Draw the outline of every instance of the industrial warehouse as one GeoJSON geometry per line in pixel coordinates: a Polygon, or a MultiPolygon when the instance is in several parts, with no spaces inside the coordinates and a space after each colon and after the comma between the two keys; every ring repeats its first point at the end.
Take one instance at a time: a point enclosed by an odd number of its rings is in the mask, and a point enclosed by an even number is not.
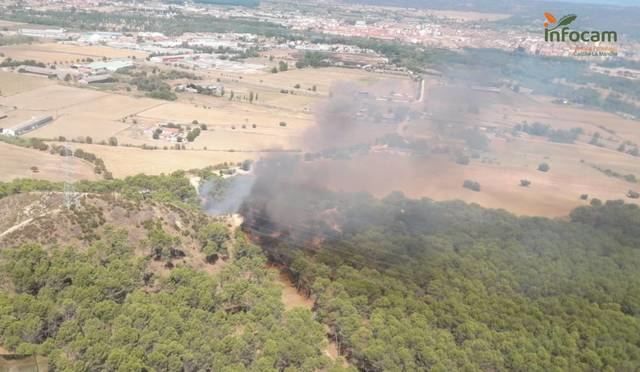
{"type": "Polygon", "coordinates": [[[42,116],[40,117],[35,117],[25,122],[19,124],[11,128],[3,129],[0,133],[4,135],[11,136],[18,136],[32,131],[44,126],[53,121],[53,116],[42,116]]]}

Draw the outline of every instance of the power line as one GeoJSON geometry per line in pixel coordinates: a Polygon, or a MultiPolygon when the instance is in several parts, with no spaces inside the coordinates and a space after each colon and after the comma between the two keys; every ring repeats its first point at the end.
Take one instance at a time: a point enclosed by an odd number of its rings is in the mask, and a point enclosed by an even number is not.
{"type": "Polygon", "coordinates": [[[75,187],[73,183],[73,179],[72,170],[74,166],[73,163],[73,158],[74,154],[73,149],[70,143],[66,141],[63,148],[64,156],[64,180],[63,193],[64,197],[63,199],[65,208],[69,209],[76,204],[77,198],[77,192],[75,191],[75,187]]]}

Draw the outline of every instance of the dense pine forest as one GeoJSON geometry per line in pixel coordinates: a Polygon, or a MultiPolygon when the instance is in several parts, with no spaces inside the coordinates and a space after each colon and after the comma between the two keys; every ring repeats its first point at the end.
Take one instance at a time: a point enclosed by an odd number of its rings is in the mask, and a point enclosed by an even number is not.
{"type": "Polygon", "coordinates": [[[434,202],[430,200],[410,200],[396,193],[380,201],[365,195],[345,195],[307,190],[269,193],[283,188],[257,185],[257,191],[245,207],[246,229],[261,240],[271,258],[287,264],[299,288],[315,298],[319,319],[329,326],[343,353],[361,370],[372,371],[454,370],[483,371],[509,370],[520,371],[632,371],[640,367],[640,208],[612,200],[598,207],[581,207],[573,211],[569,221],[518,217],[503,211],[490,210],[460,202],[434,202]],[[292,195],[298,199],[296,203],[286,202],[292,195]]]}
{"type": "Polygon", "coordinates": [[[206,216],[195,207],[196,192],[182,172],[164,176],[135,176],[124,181],[101,181],[76,184],[83,192],[69,209],[62,208],[61,185],[44,181],[22,180],[0,184],[0,212],[8,221],[0,221],[0,345],[11,353],[23,355],[36,354],[46,356],[51,371],[284,371],[345,370],[340,362],[333,362],[325,353],[327,341],[325,328],[307,308],[285,310],[275,272],[269,268],[261,250],[222,220],[206,216]],[[19,229],[5,228],[29,210],[36,210],[37,216],[19,229]],[[55,238],[67,232],[67,239],[55,238]]]}
{"type": "MultiPolygon", "coordinates": [[[[79,242],[24,241],[29,228],[1,240],[0,345],[14,353],[46,355],[52,370],[79,371],[107,370],[138,371],[338,371],[348,369],[368,371],[568,371],[632,371],[640,368],[640,207],[617,201],[577,209],[565,220],[523,217],[460,202],[439,202],[408,199],[396,192],[381,200],[364,194],[333,193],[308,187],[283,189],[278,182],[258,183],[243,207],[244,232],[233,231],[196,211],[196,194],[182,173],[165,176],[137,176],[127,182],[105,181],[77,185],[87,194],[86,200],[68,211],[55,212],[46,227],[68,225],[94,229],[79,242]],[[285,310],[267,260],[284,265],[300,291],[314,301],[313,311],[303,309],[285,310]],[[329,359],[324,350],[330,339],[351,365],[329,359]]],[[[1,185],[0,208],[14,208],[18,199],[55,195],[60,185],[33,181],[18,181],[1,185]]]]}

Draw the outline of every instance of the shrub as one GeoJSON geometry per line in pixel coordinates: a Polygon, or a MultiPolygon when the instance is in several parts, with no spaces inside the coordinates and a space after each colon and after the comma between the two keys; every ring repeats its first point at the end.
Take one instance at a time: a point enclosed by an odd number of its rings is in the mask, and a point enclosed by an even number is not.
{"type": "Polygon", "coordinates": [[[540,164],[539,165],[537,169],[540,171],[545,172],[546,172],[550,170],[550,166],[546,163],[542,163],[540,164]]]}
{"type": "Polygon", "coordinates": [[[462,165],[467,165],[470,163],[470,159],[469,156],[462,154],[456,158],[456,163],[462,165]]]}
{"type": "Polygon", "coordinates": [[[477,192],[479,192],[481,188],[479,183],[475,181],[469,180],[465,180],[463,184],[463,187],[471,190],[477,192]]]}

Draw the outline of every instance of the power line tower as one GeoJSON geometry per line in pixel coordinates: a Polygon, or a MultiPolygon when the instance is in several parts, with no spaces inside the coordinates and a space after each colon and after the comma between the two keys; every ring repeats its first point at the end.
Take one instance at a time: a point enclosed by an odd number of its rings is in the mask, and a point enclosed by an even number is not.
{"type": "Polygon", "coordinates": [[[73,182],[73,177],[72,173],[73,167],[73,148],[67,140],[64,145],[64,168],[65,176],[63,193],[64,191],[64,206],[69,209],[76,204],[77,195],[73,182]]]}

